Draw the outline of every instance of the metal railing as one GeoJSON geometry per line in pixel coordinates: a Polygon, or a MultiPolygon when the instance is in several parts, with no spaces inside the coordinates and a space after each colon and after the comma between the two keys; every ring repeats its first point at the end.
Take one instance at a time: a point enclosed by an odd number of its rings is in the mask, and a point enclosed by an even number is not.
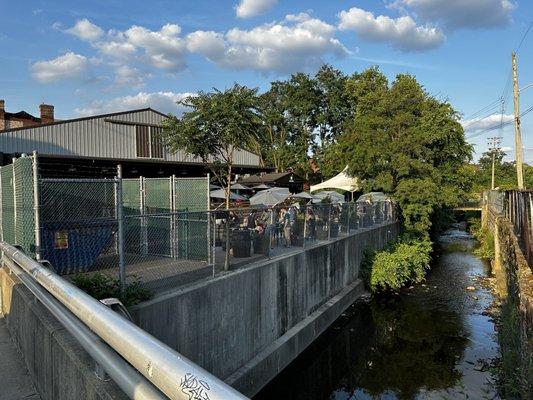
{"type": "Polygon", "coordinates": [[[124,392],[132,399],[203,399],[218,400],[245,399],[247,398],[214,376],[172,349],[98,301],[26,255],[20,250],[2,241],[0,247],[2,254],[2,264],[10,268],[35,295],[78,340],[93,358],[97,361],[124,392]],[[99,339],[103,340],[107,345],[102,344],[99,339]]]}

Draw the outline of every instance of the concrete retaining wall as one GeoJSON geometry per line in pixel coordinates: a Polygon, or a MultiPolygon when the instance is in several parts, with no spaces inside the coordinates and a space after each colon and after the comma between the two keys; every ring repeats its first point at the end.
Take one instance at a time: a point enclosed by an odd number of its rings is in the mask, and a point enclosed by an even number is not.
{"type": "Polygon", "coordinates": [[[139,326],[209,371],[223,379],[248,396],[252,396],[298,355],[344,311],[363,291],[362,283],[359,279],[359,268],[364,250],[369,247],[380,249],[398,234],[399,226],[396,222],[359,231],[347,237],[337,239],[327,244],[318,244],[275,259],[263,261],[205,282],[167,294],[137,306],[132,310],[132,314],[139,326]]]}
{"type": "MultiPolygon", "coordinates": [[[[11,335],[22,354],[33,382],[42,400],[125,400],[129,398],[111,381],[104,382],[97,379],[94,373],[94,362],[76,340],[40,303],[31,292],[4,268],[0,268],[0,305],[11,335]]],[[[0,399],[1,395],[1,382],[0,384],[0,399]]]]}
{"type": "Polygon", "coordinates": [[[522,398],[527,399],[533,398],[533,273],[524,256],[510,221],[504,217],[492,215],[488,217],[487,221],[493,230],[495,245],[495,255],[492,265],[496,279],[499,292],[504,302],[508,303],[516,310],[519,320],[516,334],[518,349],[511,349],[520,355],[520,364],[516,370],[521,375],[519,380],[521,388],[522,398]]]}

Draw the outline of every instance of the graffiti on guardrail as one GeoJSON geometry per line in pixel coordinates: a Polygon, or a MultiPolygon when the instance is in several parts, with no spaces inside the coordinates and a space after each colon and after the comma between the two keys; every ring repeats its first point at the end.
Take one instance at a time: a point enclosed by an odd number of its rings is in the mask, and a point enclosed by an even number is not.
{"type": "Polygon", "coordinates": [[[184,377],[181,379],[180,386],[181,391],[188,396],[188,400],[210,400],[208,393],[207,392],[211,389],[208,383],[198,378],[191,373],[186,373],[184,377]]]}

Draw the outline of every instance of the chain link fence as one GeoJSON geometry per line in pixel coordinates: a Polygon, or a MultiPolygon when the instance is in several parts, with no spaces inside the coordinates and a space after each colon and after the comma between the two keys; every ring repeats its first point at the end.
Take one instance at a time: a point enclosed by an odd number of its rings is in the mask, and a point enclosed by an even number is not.
{"type": "Polygon", "coordinates": [[[304,204],[290,203],[273,207],[253,208],[248,207],[228,210],[209,210],[209,176],[198,178],[180,178],[176,177],[125,179],[120,178],[86,179],[43,178],[38,176],[38,166],[36,157],[21,157],[8,166],[0,168],[0,229],[1,239],[11,244],[19,245],[26,253],[42,261],[47,260],[54,271],[65,276],[104,274],[119,280],[122,285],[138,281],[142,287],[160,292],[215,275],[220,272],[266,258],[271,258],[380,224],[396,220],[395,206],[391,201],[367,201],[338,204],[304,204]]]}
{"type": "Polygon", "coordinates": [[[14,160],[12,164],[0,168],[0,239],[9,243],[20,246],[27,253],[33,255],[35,254],[34,184],[34,157],[22,157],[14,160]]]}

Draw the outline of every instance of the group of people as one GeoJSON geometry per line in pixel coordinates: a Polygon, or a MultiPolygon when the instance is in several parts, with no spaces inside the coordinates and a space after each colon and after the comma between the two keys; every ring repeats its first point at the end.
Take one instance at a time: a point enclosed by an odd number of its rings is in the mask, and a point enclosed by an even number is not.
{"type": "Polygon", "coordinates": [[[246,228],[255,231],[258,236],[267,235],[271,238],[270,246],[279,245],[290,247],[295,243],[295,238],[299,235],[305,235],[305,240],[316,240],[317,216],[312,207],[305,207],[303,211],[301,209],[299,204],[293,204],[279,208],[256,210],[250,210],[247,215],[241,215],[235,211],[230,211],[227,215],[227,220],[231,228],[246,228]],[[296,226],[297,217],[302,211],[304,214],[303,220],[305,227],[303,232],[299,232],[296,226]]]}

